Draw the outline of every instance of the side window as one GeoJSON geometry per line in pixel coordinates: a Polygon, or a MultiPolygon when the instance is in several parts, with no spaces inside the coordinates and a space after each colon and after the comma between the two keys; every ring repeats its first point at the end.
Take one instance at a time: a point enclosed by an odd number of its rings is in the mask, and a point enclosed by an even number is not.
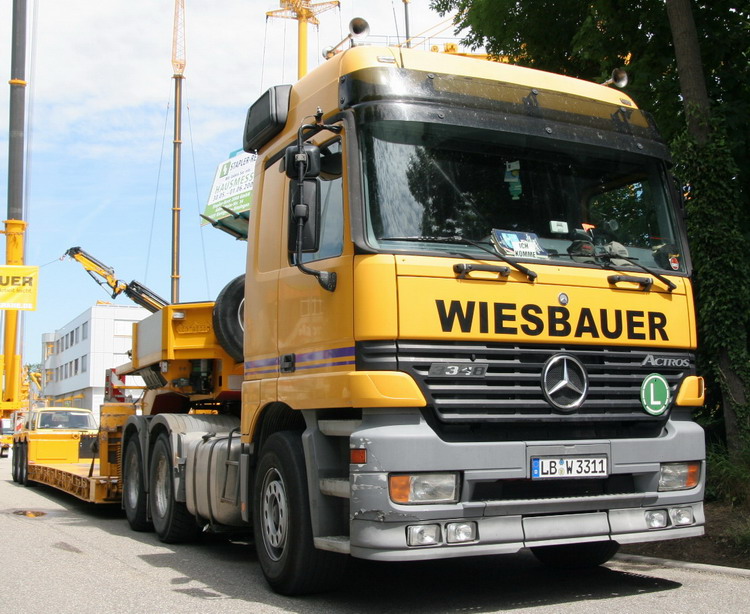
{"type": "Polygon", "coordinates": [[[321,230],[320,247],[317,252],[303,254],[302,261],[304,263],[340,256],[343,250],[343,232],[344,228],[343,203],[342,154],[341,140],[336,140],[321,146],[321,173],[319,179],[321,210],[321,230]]]}

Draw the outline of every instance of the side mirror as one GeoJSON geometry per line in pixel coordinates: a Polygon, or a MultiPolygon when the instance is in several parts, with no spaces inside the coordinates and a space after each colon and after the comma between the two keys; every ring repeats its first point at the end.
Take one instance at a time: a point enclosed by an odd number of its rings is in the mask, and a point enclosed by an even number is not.
{"type": "Polygon", "coordinates": [[[304,144],[301,153],[298,145],[290,145],[285,151],[284,161],[286,176],[292,179],[300,179],[300,164],[303,164],[304,178],[310,178],[317,177],[320,173],[321,155],[318,147],[311,144],[304,144]]]}
{"type": "Polygon", "coordinates": [[[301,186],[299,181],[295,180],[290,181],[289,199],[291,218],[290,216],[288,249],[290,253],[298,253],[297,239],[298,235],[298,225],[301,219],[303,223],[302,237],[300,253],[313,253],[319,251],[320,235],[320,192],[317,179],[305,179],[301,186]]]}

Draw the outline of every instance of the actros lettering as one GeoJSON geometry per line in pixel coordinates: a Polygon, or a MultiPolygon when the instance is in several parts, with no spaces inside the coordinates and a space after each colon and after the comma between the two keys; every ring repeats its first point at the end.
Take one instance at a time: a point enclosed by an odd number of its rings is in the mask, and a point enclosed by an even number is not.
{"type": "Polygon", "coordinates": [[[541,306],[533,304],[518,305],[514,303],[492,303],[480,301],[468,301],[464,303],[457,300],[448,301],[436,299],[436,307],[442,332],[453,332],[507,335],[539,336],[545,334],[552,337],[561,337],[617,339],[623,337],[634,340],[669,340],[667,332],[667,317],[663,312],[582,307],[579,313],[574,314],[565,306],[541,306]]]}

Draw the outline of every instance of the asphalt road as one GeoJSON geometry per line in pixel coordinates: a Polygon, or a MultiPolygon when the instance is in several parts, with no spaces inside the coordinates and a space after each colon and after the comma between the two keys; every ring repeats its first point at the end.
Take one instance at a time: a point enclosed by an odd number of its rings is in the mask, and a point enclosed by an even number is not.
{"type": "Polygon", "coordinates": [[[275,612],[323,613],[352,612],[371,613],[408,612],[412,614],[444,612],[469,613],[516,612],[597,614],[722,613],[750,613],[750,572],[704,567],[688,568],[645,560],[617,560],[597,570],[582,573],[550,571],[538,565],[530,554],[404,564],[378,564],[353,560],[338,592],[302,598],[287,598],[272,593],[265,584],[251,544],[206,535],[199,543],[179,546],[161,544],[153,534],[131,532],[119,508],[90,506],[43,485],[28,489],[11,482],[9,458],[0,459],[0,611],[27,614],[176,613],[275,612]]]}

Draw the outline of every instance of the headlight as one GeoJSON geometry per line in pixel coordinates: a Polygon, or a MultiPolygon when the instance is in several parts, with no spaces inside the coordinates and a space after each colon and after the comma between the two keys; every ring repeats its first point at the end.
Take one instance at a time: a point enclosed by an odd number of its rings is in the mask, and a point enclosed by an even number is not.
{"type": "Polygon", "coordinates": [[[391,500],[396,503],[409,504],[456,503],[458,494],[458,476],[454,473],[423,473],[421,474],[394,474],[389,476],[389,491],[391,500]]]}
{"type": "Polygon", "coordinates": [[[699,483],[701,462],[687,462],[685,463],[665,463],[661,465],[658,491],[671,491],[688,489],[696,487],[699,483]]]}

